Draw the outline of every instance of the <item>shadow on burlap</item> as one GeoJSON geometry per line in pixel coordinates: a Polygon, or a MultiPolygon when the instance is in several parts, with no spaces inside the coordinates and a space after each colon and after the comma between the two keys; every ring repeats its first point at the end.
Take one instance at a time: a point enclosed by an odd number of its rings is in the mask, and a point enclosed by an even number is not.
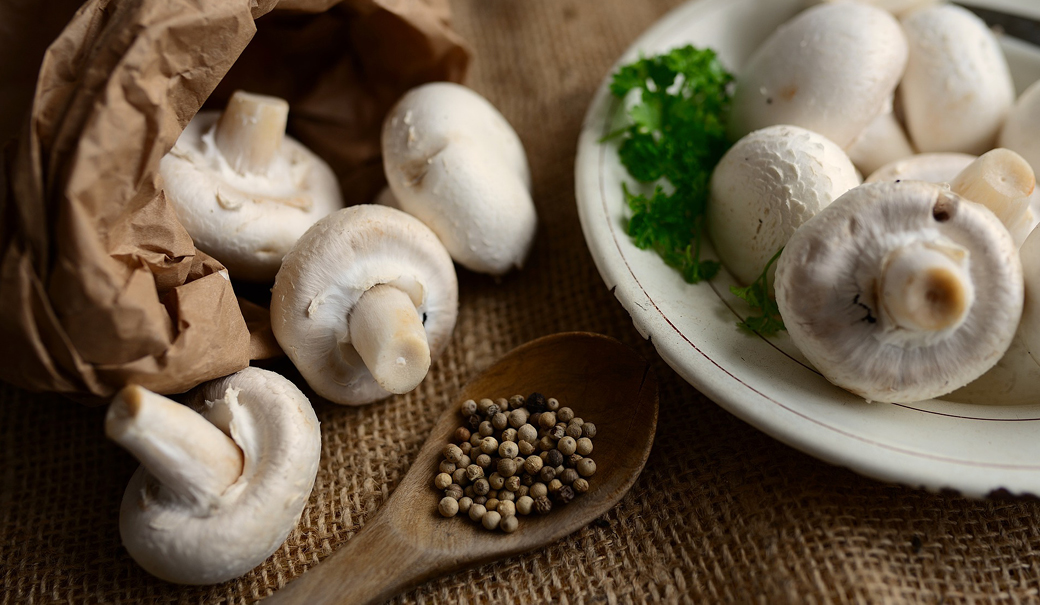
{"type": "Polygon", "coordinates": [[[476,49],[469,84],[489,98],[516,127],[530,155],[540,222],[538,241],[527,268],[499,282],[462,271],[460,316],[450,348],[416,392],[360,409],[314,401],[324,439],[321,469],[299,527],[265,564],[238,580],[212,587],[178,587],[156,580],[139,569],[120,546],[117,515],[122,492],[137,463],[102,436],[104,409],[87,409],[52,396],[35,395],[0,385],[0,603],[83,602],[252,602],[272,592],[330,554],[363,526],[406,472],[435,418],[465,381],[507,350],[535,337],[566,330],[590,330],[615,336],[654,360],[661,383],[661,411],[657,441],[642,477],[618,506],[586,528],[549,547],[434,581],[396,599],[399,603],[514,602],[546,603],[711,602],[1020,602],[1040,599],[1040,507],[1034,502],[974,501],[877,483],[794,451],[733,418],[679,379],[638,336],[625,312],[603,285],[583,242],[574,202],[573,161],[580,123],[591,95],[617,54],[676,1],[469,0],[454,2],[455,27],[476,49]]]}

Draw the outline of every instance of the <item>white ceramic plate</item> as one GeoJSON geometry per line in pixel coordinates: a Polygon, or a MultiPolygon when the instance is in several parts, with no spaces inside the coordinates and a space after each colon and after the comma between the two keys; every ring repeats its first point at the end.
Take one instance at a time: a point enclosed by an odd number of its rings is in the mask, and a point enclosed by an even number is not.
{"type": "MultiPolygon", "coordinates": [[[[603,279],[629,313],[640,333],[651,340],[664,360],[685,379],[730,412],[781,441],[824,460],[876,478],[934,490],[951,489],[979,498],[1001,489],[1016,494],[1040,494],[1040,405],[973,405],[935,400],[909,405],[868,403],[828,383],[806,362],[785,334],[769,339],[741,332],[734,325],[747,309],[727,290],[734,280],[724,272],[709,284],[689,285],[653,253],[636,248],[624,232],[625,206],[620,183],[634,183],[618,160],[616,143],[600,143],[603,136],[624,122],[624,107],[608,93],[609,76],[593,100],[581,133],[576,164],[576,196],[584,235],[603,279]]],[[[619,59],[618,65],[687,44],[715,48],[726,67],[735,71],[769,33],[804,7],[804,0],[698,0],[676,8],[651,28],[619,59]]],[[[1009,38],[1003,42],[1019,91],[1040,77],[1040,49],[1009,38]]],[[[1040,17],[1040,4],[1034,0],[977,0],[972,4],[1040,17]]]]}

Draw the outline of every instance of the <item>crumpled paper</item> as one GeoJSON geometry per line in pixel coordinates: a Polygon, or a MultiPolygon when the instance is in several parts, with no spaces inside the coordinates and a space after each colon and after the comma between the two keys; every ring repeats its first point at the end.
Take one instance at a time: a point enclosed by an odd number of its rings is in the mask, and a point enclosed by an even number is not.
{"type": "MultiPolygon", "coordinates": [[[[58,392],[94,403],[132,382],[161,393],[176,393],[247,366],[251,358],[275,355],[264,343],[263,310],[245,304],[246,320],[226,269],[195,247],[163,193],[157,164],[201,106],[221,107],[236,88],[285,97],[291,104],[289,131],[327,160],[340,178],[348,204],[368,201],[383,186],[378,134],[383,115],[405,90],[429,80],[462,80],[469,56],[464,46],[449,27],[446,0],[283,0],[275,10],[276,0],[90,0],[79,9],[43,55],[29,112],[25,68],[0,70],[0,89],[12,84],[0,98],[0,138],[11,134],[0,154],[0,378],[29,390],[58,392]]],[[[22,40],[6,40],[0,47],[30,60],[44,25],[5,32],[22,40]]],[[[0,23],[33,23],[34,2],[17,0],[0,7],[0,23]]]]}

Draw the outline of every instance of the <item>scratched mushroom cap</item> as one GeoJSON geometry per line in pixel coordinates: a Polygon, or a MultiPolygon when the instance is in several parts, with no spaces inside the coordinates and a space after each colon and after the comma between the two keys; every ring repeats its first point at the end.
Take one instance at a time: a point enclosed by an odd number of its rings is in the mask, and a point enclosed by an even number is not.
{"type": "Polygon", "coordinates": [[[1023,309],[1023,278],[1017,249],[1005,227],[988,209],[958,196],[940,185],[921,182],[865,184],[848,192],[803,225],[789,241],[777,264],[776,300],[790,336],[802,352],[829,381],[871,401],[910,402],[942,396],[974,380],[996,364],[1011,344],[1023,309]]]}

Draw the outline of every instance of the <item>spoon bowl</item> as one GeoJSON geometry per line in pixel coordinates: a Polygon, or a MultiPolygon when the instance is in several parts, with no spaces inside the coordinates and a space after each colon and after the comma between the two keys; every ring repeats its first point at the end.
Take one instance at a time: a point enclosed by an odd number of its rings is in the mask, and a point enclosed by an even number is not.
{"type": "Polygon", "coordinates": [[[650,366],[642,357],[615,339],[596,334],[575,332],[552,335],[519,346],[465,385],[450,407],[439,418],[411,468],[388,499],[361,531],[330,557],[269,598],[271,604],[351,603],[356,604],[380,602],[438,576],[547,545],[581,528],[612,508],[635,482],[649,455],[656,427],[658,411],[658,385],[650,366]],[[589,478],[590,489],[565,506],[557,506],[547,515],[518,516],[519,527],[513,534],[487,530],[461,513],[452,518],[443,518],[436,509],[443,493],[432,486],[446,444],[451,443],[454,431],[465,424],[458,405],[468,399],[508,397],[537,391],[555,399],[598,428],[591,457],[596,461],[597,473],[589,478]]]}

